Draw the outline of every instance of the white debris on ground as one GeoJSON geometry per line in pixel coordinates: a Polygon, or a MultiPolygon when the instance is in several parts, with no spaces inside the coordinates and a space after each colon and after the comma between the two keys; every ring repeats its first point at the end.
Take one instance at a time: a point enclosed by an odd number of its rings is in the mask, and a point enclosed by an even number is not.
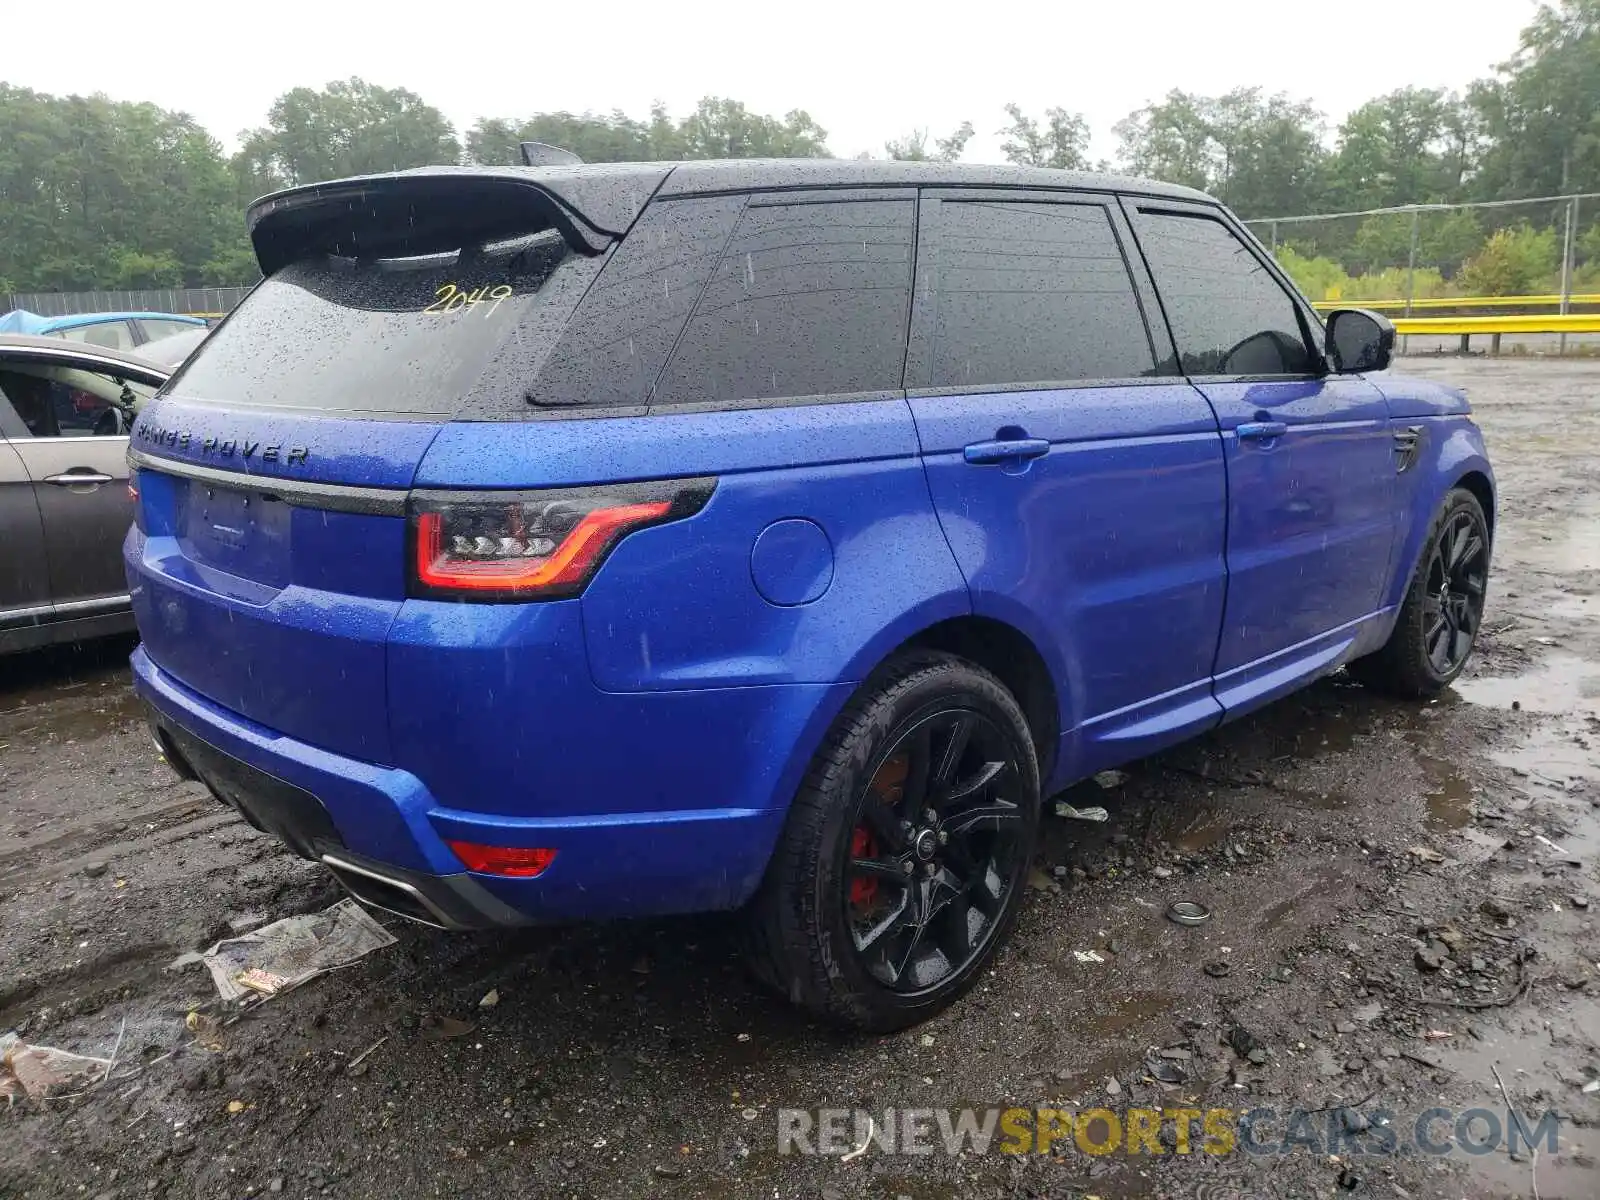
{"type": "Polygon", "coordinates": [[[0,1094],[10,1105],[23,1095],[36,1099],[89,1088],[104,1080],[114,1063],[115,1059],[81,1055],[53,1047],[22,1042],[15,1034],[2,1034],[0,1038],[0,1094]]]}
{"type": "Polygon", "coordinates": [[[394,944],[396,939],[355,901],[346,899],[320,912],[288,917],[261,927],[241,937],[222,940],[201,956],[222,998],[229,1001],[266,998],[291,989],[329,971],[351,964],[373,951],[394,944]]]}

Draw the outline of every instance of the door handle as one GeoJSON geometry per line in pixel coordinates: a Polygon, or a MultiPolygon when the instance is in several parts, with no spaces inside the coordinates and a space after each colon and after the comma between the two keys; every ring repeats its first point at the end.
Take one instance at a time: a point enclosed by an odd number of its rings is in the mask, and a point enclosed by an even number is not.
{"type": "Polygon", "coordinates": [[[64,473],[46,476],[43,481],[54,485],[68,487],[108,484],[114,481],[112,477],[102,473],[86,471],[76,472],[71,471],[64,473]]]}
{"type": "Polygon", "coordinates": [[[1258,421],[1239,424],[1236,428],[1236,435],[1243,440],[1271,440],[1285,435],[1288,430],[1287,423],[1279,421],[1258,421]]]}
{"type": "Polygon", "coordinates": [[[1050,445],[1048,439],[1030,438],[1007,439],[973,443],[964,447],[963,455],[966,462],[973,465],[989,465],[1013,461],[1024,461],[1041,457],[1049,451],[1050,445]]]}

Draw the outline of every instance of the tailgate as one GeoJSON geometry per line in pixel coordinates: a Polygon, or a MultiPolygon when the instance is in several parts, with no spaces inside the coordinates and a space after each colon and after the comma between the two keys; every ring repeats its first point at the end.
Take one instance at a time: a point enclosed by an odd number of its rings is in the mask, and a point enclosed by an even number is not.
{"type": "Polygon", "coordinates": [[[389,761],[384,639],[404,597],[404,490],[438,426],[414,422],[367,422],[207,413],[167,400],[142,416],[132,449],[143,529],[130,538],[130,589],[145,650],[156,663],[188,687],[231,711],[309,744],[374,762],[389,761]],[[293,452],[300,478],[223,470],[173,455],[186,438],[189,447],[234,447],[231,458],[251,447],[254,460],[274,449],[280,464],[293,452]],[[385,453],[356,464],[336,447],[371,443],[380,430],[385,453]],[[323,483],[329,477],[362,483],[323,483]]]}
{"type": "Polygon", "coordinates": [[[274,732],[372,763],[390,763],[384,642],[406,594],[406,494],[424,454],[440,427],[466,411],[524,414],[526,384],[600,266],[606,238],[581,222],[553,190],[527,176],[431,171],[299,188],[256,204],[249,219],[265,278],[180,368],[135,423],[130,452],[140,499],[126,554],[136,616],[150,659],[188,688],[274,732]]]}

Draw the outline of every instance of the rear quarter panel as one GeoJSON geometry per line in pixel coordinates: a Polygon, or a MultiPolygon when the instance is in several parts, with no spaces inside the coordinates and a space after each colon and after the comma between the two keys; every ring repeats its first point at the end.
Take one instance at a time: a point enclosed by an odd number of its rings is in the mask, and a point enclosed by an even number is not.
{"type": "Polygon", "coordinates": [[[716,477],[716,488],[705,509],[689,519],[635,533],[616,547],[579,599],[532,605],[464,605],[408,600],[389,636],[390,707],[396,754],[447,803],[511,813],[633,811],[692,806],[785,809],[817,745],[858,682],[900,642],[936,621],[971,611],[967,590],[933,513],[908,407],[896,396],[854,403],[509,424],[453,424],[443,428],[418,471],[418,487],[539,488],[674,477],[716,477]],[[774,604],[763,596],[752,573],[752,549],[766,528],[795,519],[814,522],[826,537],[830,562],[809,603],[774,604]],[[482,795],[482,763],[499,761],[508,767],[496,795],[482,795]],[[451,730],[450,746],[439,745],[438,729],[451,730]]]}
{"type": "Polygon", "coordinates": [[[970,611],[966,586],[934,516],[908,407],[896,399],[782,408],[492,426],[456,424],[442,431],[419,472],[419,487],[472,477],[475,486],[541,487],[679,476],[715,476],[719,482],[706,508],[694,518],[632,534],[611,554],[581,598],[584,638],[595,684],[608,692],[858,681],[898,643],[931,623],[970,611]],[[780,605],[765,600],[752,577],[752,551],[758,536],[775,523],[797,517],[819,525],[831,548],[831,577],[811,603],[780,605]]]}

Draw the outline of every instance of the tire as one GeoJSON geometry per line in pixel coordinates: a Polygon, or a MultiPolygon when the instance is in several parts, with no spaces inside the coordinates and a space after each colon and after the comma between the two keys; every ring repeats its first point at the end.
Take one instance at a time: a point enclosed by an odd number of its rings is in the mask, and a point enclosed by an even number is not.
{"type": "Polygon", "coordinates": [[[954,1001],[978,978],[1015,924],[1036,838],[1040,808],[1037,758],[1027,724],[1015,699],[993,675],[969,661],[943,654],[917,653],[894,659],[868,681],[840,714],[808,769],[760,888],[745,913],[747,956],[757,977],[829,1023],[880,1033],[927,1019],[954,1001]]]}
{"type": "Polygon", "coordinates": [[[1430,698],[1445,689],[1460,673],[1470,657],[1482,620],[1492,542],[1483,510],[1476,497],[1465,488],[1452,489],[1432,521],[1390,637],[1379,650],[1347,665],[1351,676],[1371,689],[1405,699],[1430,698]]]}

